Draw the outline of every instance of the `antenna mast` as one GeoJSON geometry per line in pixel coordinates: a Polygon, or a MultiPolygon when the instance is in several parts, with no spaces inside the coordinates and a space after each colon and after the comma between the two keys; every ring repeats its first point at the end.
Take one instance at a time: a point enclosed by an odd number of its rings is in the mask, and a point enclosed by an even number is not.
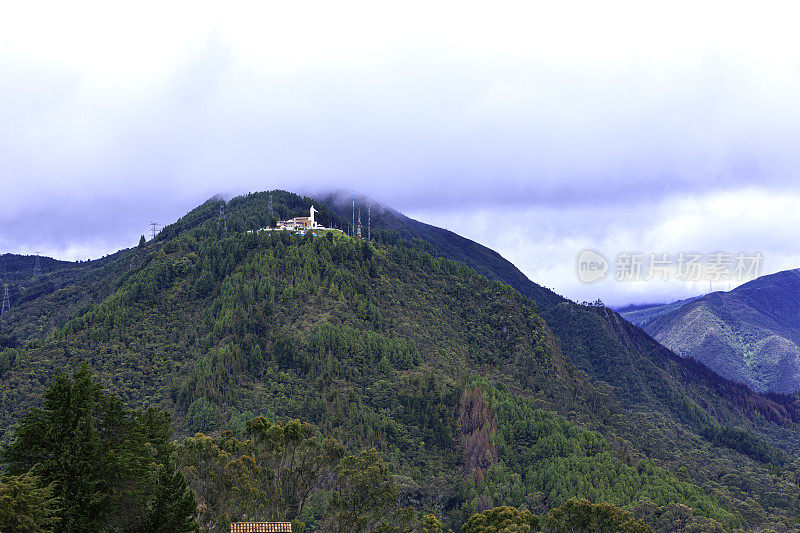
{"type": "Polygon", "coordinates": [[[355,230],[355,199],[354,190],[353,192],[353,207],[351,231],[351,236],[354,236],[355,230]]]}
{"type": "Polygon", "coordinates": [[[155,240],[154,239],[157,233],[157,228],[159,224],[160,223],[151,221],[150,223],[151,229],[151,240],[155,240]]]}
{"type": "Polygon", "coordinates": [[[2,304],[2,308],[0,311],[0,315],[5,314],[11,308],[9,294],[8,283],[4,283],[4,295],[2,304]]]}
{"type": "Polygon", "coordinates": [[[219,227],[220,223],[223,225],[225,231],[227,232],[227,223],[224,211],[225,211],[225,204],[224,200],[220,200],[219,210],[219,214],[218,225],[219,227]]]}
{"type": "Polygon", "coordinates": [[[367,236],[367,240],[371,242],[371,204],[372,203],[368,204],[368,221],[367,236]]]}
{"type": "Polygon", "coordinates": [[[361,209],[359,206],[358,215],[357,235],[357,236],[360,240],[362,237],[361,216],[361,209]]]}
{"type": "Polygon", "coordinates": [[[39,253],[40,252],[36,251],[35,265],[33,271],[33,276],[36,277],[42,276],[42,272],[39,253]]]}

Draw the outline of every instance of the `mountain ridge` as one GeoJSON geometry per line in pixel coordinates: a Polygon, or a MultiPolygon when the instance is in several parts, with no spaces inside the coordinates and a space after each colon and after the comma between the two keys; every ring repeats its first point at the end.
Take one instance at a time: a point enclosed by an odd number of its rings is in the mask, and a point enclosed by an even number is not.
{"type": "Polygon", "coordinates": [[[690,300],[650,309],[622,314],[637,323],[655,338],[684,357],[691,357],[705,363],[726,377],[742,382],[761,392],[771,390],[783,393],[792,393],[800,389],[800,306],[796,303],[800,295],[800,274],[796,268],[757,278],[727,292],[716,292],[690,300]]]}
{"type": "MultiPolygon", "coordinates": [[[[404,498],[455,517],[475,509],[470,501],[549,508],[569,495],[584,495],[632,506],[638,499],[610,471],[624,472],[654,498],[658,491],[636,472],[651,469],[671,496],[658,504],[697,502],[698,511],[729,524],[784,524],[778,529],[793,530],[792,502],[800,501],[798,490],[789,481],[795,474],[797,408],[790,397],[756,395],[675,356],[608,309],[577,305],[517,277],[539,300],[444,255],[466,255],[495,277],[514,266],[482,246],[447,231],[397,218],[387,211],[376,219],[373,245],[347,237],[246,233],[268,224],[267,197],[273,194],[278,217],[301,215],[312,201],[327,222],[344,228],[348,219],[333,206],[278,190],[232,198],[226,209],[228,232],[217,222],[217,200],[200,205],[144,246],[122,252],[76,284],[15,307],[13,321],[56,307],[64,293],[85,291],[70,318],[52,330],[36,333],[2,352],[0,407],[6,428],[57,369],[88,363],[100,373],[108,387],[132,405],[162,407],[172,411],[179,436],[194,432],[238,431],[248,415],[308,419],[352,447],[374,445],[391,460],[397,474],[409,479],[404,498]],[[518,461],[518,450],[497,445],[497,461],[486,465],[484,482],[459,474],[470,446],[491,443],[491,436],[458,431],[459,398],[476,392],[500,425],[514,420],[501,416],[509,401],[564,416],[564,439],[590,429],[602,437],[603,461],[595,449],[564,447],[551,475],[574,460],[616,488],[594,493],[576,477],[574,487],[558,486],[544,470],[527,474],[521,465],[546,463],[518,461]],[[786,502],[777,502],[766,487],[780,487],[786,502]],[[436,487],[451,487],[444,503],[436,487]],[[501,488],[515,482],[525,487],[514,491],[501,488]]],[[[552,415],[532,415],[526,406],[511,410],[528,415],[533,428],[552,415]]],[[[533,447],[546,444],[520,426],[533,447]]]]}

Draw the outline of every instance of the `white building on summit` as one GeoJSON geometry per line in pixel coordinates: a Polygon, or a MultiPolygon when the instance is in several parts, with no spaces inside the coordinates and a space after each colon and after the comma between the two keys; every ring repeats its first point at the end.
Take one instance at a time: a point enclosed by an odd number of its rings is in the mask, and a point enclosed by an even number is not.
{"type": "MultiPolygon", "coordinates": [[[[308,231],[314,232],[319,231],[326,231],[343,233],[342,230],[326,227],[318,223],[315,218],[315,214],[320,212],[311,205],[308,217],[296,217],[286,220],[277,220],[275,227],[262,228],[256,231],[280,231],[284,230],[304,234],[308,231]]],[[[247,232],[252,232],[252,229],[247,232]]]]}
{"type": "Polygon", "coordinates": [[[264,228],[268,230],[285,230],[297,232],[316,231],[341,231],[326,227],[318,223],[315,219],[315,214],[319,212],[312,204],[309,210],[309,217],[297,217],[286,220],[278,220],[275,228],[264,228]]]}
{"type": "Polygon", "coordinates": [[[319,229],[329,229],[318,224],[315,219],[315,213],[318,212],[313,205],[310,208],[310,216],[306,217],[297,217],[282,221],[277,221],[276,229],[280,230],[299,231],[303,231],[319,229]]]}

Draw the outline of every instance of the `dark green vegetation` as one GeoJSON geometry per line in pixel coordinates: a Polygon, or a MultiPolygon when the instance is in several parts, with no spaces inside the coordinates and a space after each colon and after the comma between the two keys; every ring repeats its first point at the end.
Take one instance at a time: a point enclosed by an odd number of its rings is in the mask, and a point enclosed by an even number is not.
{"type": "Polygon", "coordinates": [[[311,425],[297,421],[273,424],[261,417],[247,421],[246,440],[239,440],[228,431],[215,438],[199,433],[178,443],[170,443],[169,415],[155,410],[131,411],[124,409],[116,397],[105,393],[85,366],[77,372],[59,374],[45,394],[44,409],[34,409],[23,418],[11,441],[0,452],[0,462],[9,472],[0,477],[0,532],[109,531],[152,533],[178,533],[202,530],[224,532],[234,520],[253,516],[274,521],[292,520],[297,531],[309,529],[346,533],[377,531],[388,533],[442,531],[441,522],[432,514],[417,518],[413,509],[398,507],[398,488],[386,462],[372,449],[348,456],[341,442],[320,436],[311,425]]]}
{"type": "Polygon", "coordinates": [[[0,477],[0,531],[14,532],[19,531],[46,531],[53,528],[58,521],[56,515],[58,511],[58,499],[53,496],[54,486],[42,486],[39,478],[29,473],[18,476],[8,475],[0,477]]]}
{"type": "Polygon", "coordinates": [[[510,506],[502,506],[475,514],[466,522],[462,528],[462,533],[493,533],[497,532],[518,533],[525,533],[538,530],[539,518],[527,510],[519,510],[510,506]]]}
{"type": "Polygon", "coordinates": [[[197,530],[194,521],[195,501],[183,478],[175,474],[171,459],[169,416],[151,409],[144,411],[127,411],[115,397],[107,395],[85,367],[73,374],[60,374],[45,395],[43,407],[31,410],[22,420],[12,442],[3,449],[0,458],[11,475],[1,483],[17,493],[7,495],[8,512],[0,511],[2,531],[34,531],[54,529],[60,531],[101,531],[183,532],[197,530]]]}
{"type": "Polygon", "coordinates": [[[632,310],[622,315],[642,327],[657,340],[683,357],[692,358],[705,364],[721,375],[746,384],[755,390],[791,393],[800,390],[800,294],[800,273],[795,269],[757,278],[729,292],[716,292],[684,302],[632,310]]]}
{"type": "MultiPolygon", "coordinates": [[[[624,510],[607,503],[594,504],[584,499],[579,500],[571,499],[560,506],[551,510],[541,518],[527,510],[522,510],[509,506],[499,507],[474,514],[462,527],[462,533],[534,533],[540,531],[547,533],[578,532],[652,533],[653,529],[624,510]]],[[[673,522],[671,531],[685,530],[675,527],[680,522],[673,522]]],[[[716,529],[705,528],[692,530],[710,532],[716,529]]]]}
{"type": "Polygon", "coordinates": [[[177,461],[200,501],[197,518],[204,530],[227,531],[229,522],[245,517],[257,517],[261,520],[275,521],[292,520],[298,529],[321,530],[333,532],[406,531],[414,526],[414,510],[398,508],[398,486],[389,471],[389,465],[372,449],[353,455],[346,455],[342,443],[334,439],[321,437],[311,425],[297,421],[273,424],[261,417],[247,422],[244,441],[225,431],[221,436],[211,437],[200,434],[183,440],[176,448],[177,461]]]}
{"type": "MultiPolygon", "coordinates": [[[[500,281],[514,288],[523,295],[534,300],[541,307],[549,307],[567,300],[553,291],[532,282],[515,266],[495,251],[450,231],[414,220],[388,207],[372,204],[372,236],[375,241],[392,245],[401,245],[423,251],[432,255],[459,261],[489,279],[500,281]]],[[[329,195],[322,198],[323,202],[330,207],[338,223],[337,227],[346,228],[350,225],[352,205],[350,197],[329,195]]],[[[367,200],[359,199],[359,204],[363,205],[367,200]]]]}
{"type": "MultiPolygon", "coordinates": [[[[572,531],[600,532],[604,531],[624,533],[645,533],[652,532],[652,528],[649,527],[640,520],[635,519],[631,514],[608,503],[593,504],[586,500],[570,500],[563,505],[549,512],[541,521],[542,530],[555,532],[572,531]]],[[[710,528],[704,531],[712,531],[710,528]]]]}
{"type": "MultiPolygon", "coordinates": [[[[236,518],[246,512],[305,521],[311,529],[324,526],[326,516],[377,526],[371,508],[398,513],[408,506],[419,516],[432,512],[456,531],[473,513],[504,505],[527,509],[541,517],[576,497],[625,509],[658,530],[670,531],[671,517],[709,528],[797,530],[800,501],[796,399],[786,396],[761,396],[663,348],[609,309],[576,305],[533,283],[497,254],[451,233],[418,223],[388,210],[373,209],[375,245],[336,235],[298,237],[284,233],[246,233],[268,224],[266,193],[234,198],[226,208],[228,233],[217,224],[217,202],[204,204],[161,232],[154,242],[113,255],[101,264],[69,265],[84,270],[80,281],[15,307],[2,321],[1,337],[10,339],[0,357],[0,421],[7,428],[35,406],[51,377],[65,367],[92,366],[107,387],[132,408],[156,407],[171,413],[177,437],[203,433],[180,444],[209,456],[255,457],[253,418],[283,429],[282,419],[313,423],[315,447],[331,439],[341,443],[345,460],[325,459],[323,468],[358,487],[361,469],[386,480],[386,507],[366,506],[358,517],[345,517],[334,510],[357,505],[360,496],[335,485],[282,509],[245,511],[247,502],[203,486],[210,476],[191,474],[191,459],[180,464],[208,517],[236,518]],[[72,309],[69,320],[53,318],[60,309],[72,309]]],[[[275,191],[276,218],[304,215],[311,200],[275,191]]],[[[350,216],[345,208],[315,202],[321,223],[343,227],[350,216]]]]}
{"type": "MultiPolygon", "coordinates": [[[[11,307],[0,321],[0,351],[20,345],[31,339],[42,337],[70,318],[86,310],[87,305],[101,300],[109,294],[108,282],[123,269],[119,260],[126,253],[121,252],[98,260],[74,263],[59,261],[44,257],[40,258],[42,276],[33,276],[36,256],[0,255],[0,283],[8,283],[11,307]]],[[[0,375],[4,368],[4,362],[0,357],[0,375]]]]}

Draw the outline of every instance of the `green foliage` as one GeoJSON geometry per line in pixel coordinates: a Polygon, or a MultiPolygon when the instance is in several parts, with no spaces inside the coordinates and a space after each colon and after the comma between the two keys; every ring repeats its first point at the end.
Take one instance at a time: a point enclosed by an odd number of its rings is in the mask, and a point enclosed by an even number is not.
{"type": "MultiPolygon", "coordinates": [[[[671,356],[640,331],[603,309],[573,305],[531,282],[497,254],[446,231],[405,220],[388,211],[372,218],[385,232],[373,232],[381,242],[367,243],[338,234],[316,237],[277,232],[245,232],[268,224],[267,193],[232,198],[227,206],[228,232],[217,223],[219,199],[208,202],[162,230],[153,243],[96,262],[61,265],[16,293],[31,297],[0,322],[0,431],[7,441],[25,412],[42,407],[38,397],[53,374],[88,363],[125,405],[170,410],[179,438],[199,432],[213,434],[185,441],[201,461],[180,463],[182,471],[197,470],[192,486],[203,492],[199,507],[207,525],[213,517],[257,516],[261,511],[252,495],[269,488],[251,459],[260,455],[246,422],[255,414],[269,420],[302,419],[314,424],[317,438],[335,438],[352,457],[374,447],[394,480],[399,508],[411,506],[418,512],[435,512],[448,527],[456,528],[477,511],[506,504],[543,514],[572,497],[607,502],[637,512],[642,502],[652,501],[655,511],[636,515],[657,528],[675,506],[693,506],[692,521],[716,519],[727,527],[779,524],[789,530],[797,525],[798,485],[796,411],[789,399],[756,395],[671,356]],[[482,416],[460,416],[460,399],[477,389],[484,401],[471,404],[482,416]],[[58,291],[45,282],[60,275],[58,291]]],[[[332,497],[335,463],[327,465],[329,480],[305,500],[297,517],[309,531],[321,528],[332,497]]],[[[311,200],[273,190],[276,219],[305,214],[311,200]]],[[[350,219],[314,202],[334,226],[350,219]]],[[[164,471],[154,467],[148,476],[160,477],[164,471]]],[[[28,278],[32,265],[20,260],[28,278]]]]}
{"type": "Polygon", "coordinates": [[[336,470],[336,479],[335,486],[331,494],[329,507],[322,530],[339,533],[360,533],[370,531],[406,531],[411,515],[406,511],[396,509],[398,494],[394,479],[389,473],[389,465],[379,457],[376,450],[373,448],[362,452],[356,456],[348,456],[342,459],[336,470]]]}
{"type": "Polygon", "coordinates": [[[433,514],[426,514],[419,521],[414,530],[414,533],[445,533],[444,527],[440,520],[433,514]]]}
{"type": "Polygon", "coordinates": [[[34,533],[50,531],[56,522],[56,515],[58,511],[58,499],[53,496],[54,490],[54,485],[42,486],[37,477],[29,472],[19,476],[10,475],[0,478],[0,531],[7,532],[25,532],[34,533]]]}
{"type": "Polygon", "coordinates": [[[264,471],[266,486],[263,492],[269,506],[266,512],[268,516],[295,518],[302,514],[305,503],[322,478],[327,475],[344,453],[344,449],[340,442],[330,438],[324,439],[317,435],[310,424],[295,421],[273,424],[261,417],[248,421],[247,428],[254,447],[256,464],[264,471]]]}
{"type": "MultiPolygon", "coordinates": [[[[149,523],[164,531],[165,525],[189,524],[193,511],[193,500],[182,479],[171,477],[173,471],[169,461],[169,417],[151,410],[131,412],[125,410],[117,398],[104,393],[100,384],[96,382],[86,366],[77,371],[63,373],[55,378],[45,395],[43,408],[33,410],[24,417],[10,444],[2,450],[2,459],[11,475],[33,475],[58,498],[57,530],[78,531],[112,529],[137,530],[149,523]],[[153,509],[159,509],[159,516],[153,516],[153,509]]],[[[189,526],[174,531],[192,531],[189,526]]]]}
{"type": "Polygon", "coordinates": [[[222,531],[227,523],[248,517],[257,516],[270,521],[294,520],[300,517],[312,492],[325,482],[344,453],[341,443],[334,440],[321,438],[309,424],[296,421],[273,424],[261,417],[247,422],[247,440],[238,440],[229,431],[218,437],[209,437],[201,434],[184,440],[178,447],[176,455],[179,466],[199,499],[200,521],[205,529],[222,531]]]}
{"type": "Polygon", "coordinates": [[[16,349],[12,348],[7,348],[0,351],[0,377],[6,372],[12,368],[17,358],[19,353],[16,349]]]}
{"type": "MultiPolygon", "coordinates": [[[[329,357],[334,357],[340,361],[345,361],[354,367],[367,369],[372,368],[379,364],[381,360],[386,359],[394,369],[407,370],[421,363],[420,354],[414,345],[400,338],[387,338],[371,331],[360,331],[348,326],[334,326],[328,323],[324,323],[312,330],[309,342],[309,351],[312,358],[323,359],[329,357]]],[[[280,339],[276,344],[276,356],[280,363],[279,347],[280,339]]]]}
{"type": "Polygon", "coordinates": [[[538,531],[539,518],[526,509],[521,511],[516,508],[508,506],[498,507],[499,508],[490,509],[474,515],[462,526],[461,533],[525,533],[538,531]]]}
{"type": "MultiPolygon", "coordinates": [[[[649,524],[657,531],[667,531],[689,533],[721,533],[727,530],[723,526],[714,520],[703,516],[696,516],[692,508],[679,504],[674,504],[667,506],[658,506],[649,499],[644,499],[632,508],[631,512],[637,517],[649,524]]],[[[779,526],[779,530],[784,528],[779,526]]]]}
{"type": "MultiPolygon", "coordinates": [[[[270,423],[262,417],[247,422],[247,440],[242,441],[228,433],[215,438],[200,434],[184,440],[178,447],[177,460],[199,499],[199,518],[204,530],[223,531],[230,522],[257,516],[262,520],[308,522],[321,525],[325,531],[357,532],[364,531],[404,531],[410,529],[413,511],[398,508],[398,492],[394,479],[389,473],[389,466],[372,448],[355,456],[344,456],[344,447],[337,440],[321,438],[311,425],[297,421],[270,423]]],[[[426,517],[420,522],[420,531],[436,531],[435,526],[442,524],[434,518],[426,517]]]]}
{"type": "Polygon", "coordinates": [[[138,245],[138,248],[143,248],[146,244],[146,240],[144,236],[145,235],[141,235],[138,245]]]}
{"type": "Polygon", "coordinates": [[[56,378],[45,396],[44,410],[35,410],[25,417],[11,444],[3,450],[3,459],[11,473],[18,475],[32,470],[47,485],[53,483],[65,508],[60,514],[60,526],[67,530],[100,528],[110,514],[113,490],[121,470],[122,443],[117,437],[124,433],[125,420],[120,403],[115,398],[105,396],[100,385],[94,382],[88,369],[84,367],[73,375],[63,374],[56,378]]]}
{"type": "Polygon", "coordinates": [[[646,533],[654,531],[641,521],[634,518],[631,514],[608,503],[593,504],[585,500],[569,500],[559,507],[550,511],[541,520],[543,530],[557,532],[567,531],[578,532],[599,532],[646,533]]]}
{"type": "Polygon", "coordinates": [[[492,385],[484,380],[476,378],[467,383],[467,390],[479,389],[486,398],[495,430],[488,436],[497,450],[498,462],[492,465],[481,484],[484,488],[482,497],[492,505],[536,505],[535,510],[543,512],[574,498],[586,498],[595,502],[607,502],[620,506],[630,506],[645,498],[662,506],[680,503],[696,509],[699,513],[735,526],[742,520],[725,509],[723,505],[692,484],[678,481],[674,476],[646,460],[629,465],[621,460],[601,434],[578,426],[551,412],[534,408],[530,402],[492,385]]]}
{"type": "Polygon", "coordinates": [[[191,404],[188,409],[187,414],[190,421],[190,427],[192,431],[196,433],[201,432],[207,432],[215,429],[217,425],[214,410],[214,406],[204,397],[200,397],[191,404]]]}
{"type": "Polygon", "coordinates": [[[181,472],[176,472],[171,461],[159,468],[153,503],[147,512],[141,530],[156,533],[182,533],[198,531],[198,527],[194,519],[196,504],[194,494],[189,488],[181,472]]]}

